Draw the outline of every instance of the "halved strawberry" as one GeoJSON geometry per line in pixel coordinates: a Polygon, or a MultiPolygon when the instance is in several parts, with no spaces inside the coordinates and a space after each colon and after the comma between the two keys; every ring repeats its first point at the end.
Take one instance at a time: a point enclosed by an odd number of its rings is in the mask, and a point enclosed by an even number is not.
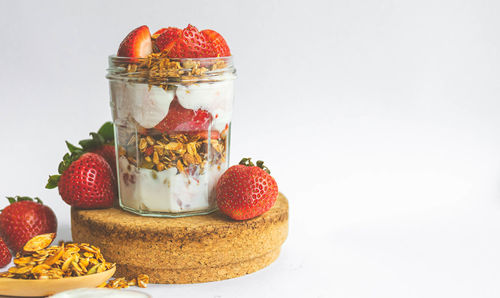
{"type": "Polygon", "coordinates": [[[209,46],[203,34],[201,34],[195,26],[189,25],[182,31],[181,37],[176,40],[171,46],[166,49],[168,56],[172,58],[193,58],[208,57],[207,54],[212,52],[212,50],[209,46]]]}
{"type": "Polygon", "coordinates": [[[181,131],[200,131],[207,130],[211,121],[212,121],[212,117],[210,113],[206,111],[201,109],[197,110],[186,109],[181,105],[176,96],[171,103],[167,114],[165,118],[158,124],[154,128],[162,132],[181,131]]]}
{"type": "Polygon", "coordinates": [[[176,127],[177,132],[178,131],[186,132],[199,131],[206,131],[209,127],[211,120],[212,122],[212,117],[210,113],[208,111],[199,109],[199,110],[194,111],[194,115],[192,119],[183,123],[182,123],[176,127]]]}
{"type": "Polygon", "coordinates": [[[152,35],[152,36],[156,36],[157,37],[167,30],[169,28],[162,28],[158,30],[153,34],[152,35]]]}
{"type": "Polygon", "coordinates": [[[121,43],[118,51],[116,56],[127,57],[132,57],[143,58],[152,53],[152,42],[150,32],[147,26],[143,25],[143,26],[137,28],[130,32],[121,43]]]}
{"type": "MultiPolygon", "coordinates": [[[[216,130],[211,130],[210,133],[210,138],[214,140],[218,140],[219,139],[221,134],[216,130]]],[[[209,134],[209,131],[207,130],[203,130],[205,131],[202,131],[194,133],[195,134],[199,136],[200,136],[201,139],[207,139],[209,134]]]]}
{"type": "Polygon", "coordinates": [[[200,32],[202,33],[213,50],[213,52],[212,56],[215,57],[224,57],[231,56],[230,50],[224,38],[217,32],[213,30],[207,29],[204,30],[200,32]]]}
{"type": "Polygon", "coordinates": [[[159,51],[169,51],[173,46],[175,42],[176,41],[181,37],[182,31],[181,29],[173,27],[169,27],[167,28],[163,28],[156,32],[154,35],[155,37],[158,33],[160,35],[156,38],[155,43],[159,51]]]}

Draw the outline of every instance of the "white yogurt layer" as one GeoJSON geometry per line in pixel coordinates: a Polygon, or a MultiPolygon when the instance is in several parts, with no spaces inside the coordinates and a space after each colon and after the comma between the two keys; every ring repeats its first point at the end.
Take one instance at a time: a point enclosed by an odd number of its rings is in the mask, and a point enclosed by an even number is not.
{"type": "Polygon", "coordinates": [[[172,168],[158,172],[158,171],[136,167],[130,164],[124,156],[119,158],[120,178],[120,195],[122,204],[133,209],[146,211],[161,212],[170,212],[174,213],[185,212],[209,209],[215,207],[215,185],[225,169],[218,166],[207,166],[204,173],[200,175],[187,175],[184,173],[177,174],[177,168],[172,168]]]}
{"type": "Polygon", "coordinates": [[[171,103],[175,95],[174,91],[165,90],[162,88],[154,86],[149,87],[147,84],[134,84],[117,81],[111,81],[110,84],[111,95],[116,105],[116,115],[115,119],[124,120],[126,121],[130,118],[134,118],[143,128],[152,128],[164,119],[168,112],[171,103]]]}
{"type": "Polygon", "coordinates": [[[146,84],[130,83],[112,80],[110,84],[111,96],[115,105],[115,119],[125,121],[130,117],[134,119],[144,128],[152,128],[162,121],[167,114],[170,104],[176,94],[180,104],[185,108],[195,110],[201,109],[210,112],[214,118],[211,128],[220,131],[224,129],[226,124],[230,122],[232,116],[233,92],[233,80],[211,83],[194,84],[187,86],[179,85],[175,91],[168,90],[155,86],[150,87],[146,84]]]}
{"type": "Polygon", "coordinates": [[[230,122],[232,117],[233,91],[233,80],[214,83],[195,84],[187,86],[181,85],[177,87],[176,94],[179,102],[184,108],[196,110],[199,109],[205,110],[211,113],[214,119],[212,125],[212,129],[220,131],[225,128],[225,124],[230,122]]]}

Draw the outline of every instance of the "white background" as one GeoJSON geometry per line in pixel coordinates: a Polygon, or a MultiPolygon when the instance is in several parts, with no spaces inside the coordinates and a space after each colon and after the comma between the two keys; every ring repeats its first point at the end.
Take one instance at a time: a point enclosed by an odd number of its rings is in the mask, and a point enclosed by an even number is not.
{"type": "Polygon", "coordinates": [[[201,29],[212,28],[223,34],[231,47],[238,71],[231,154],[233,163],[245,156],[265,159],[290,203],[290,232],[279,259],[263,271],[236,279],[203,284],[150,286],[147,291],[158,297],[500,297],[500,56],[500,3],[496,1],[309,1],[0,1],[0,8],[0,195],[24,195],[39,196],[58,213],[60,239],[70,240],[69,207],[62,202],[56,190],[44,190],[48,175],[56,172],[59,161],[65,151],[64,140],[77,141],[110,117],[108,87],[105,75],[108,55],[115,53],[122,38],[133,28],[146,23],[153,30],[171,25],[183,27],[191,23],[201,29]]]}

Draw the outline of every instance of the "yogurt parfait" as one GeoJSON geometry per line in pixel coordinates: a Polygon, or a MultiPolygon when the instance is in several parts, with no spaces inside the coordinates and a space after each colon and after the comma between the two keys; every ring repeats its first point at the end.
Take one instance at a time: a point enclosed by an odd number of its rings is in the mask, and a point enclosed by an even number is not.
{"type": "Polygon", "coordinates": [[[220,176],[228,168],[230,135],[233,99],[233,82],[235,78],[235,71],[229,48],[221,35],[212,30],[199,31],[190,25],[184,29],[170,27],[161,29],[151,35],[148,26],[142,26],[132,31],[122,42],[117,54],[109,57],[108,77],[110,86],[111,105],[115,129],[115,141],[117,153],[117,172],[120,206],[124,209],[141,215],[175,217],[210,213],[216,209],[214,188],[220,176]]]}

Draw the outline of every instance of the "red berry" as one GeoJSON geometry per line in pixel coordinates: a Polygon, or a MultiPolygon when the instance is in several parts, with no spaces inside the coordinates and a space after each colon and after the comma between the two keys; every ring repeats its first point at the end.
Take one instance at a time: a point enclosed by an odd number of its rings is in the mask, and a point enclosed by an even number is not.
{"type": "Polygon", "coordinates": [[[20,251],[26,242],[35,236],[47,233],[57,233],[57,220],[55,215],[51,208],[40,203],[29,201],[19,201],[13,203],[5,208],[0,214],[0,236],[2,237],[9,248],[16,252],[20,251]]]}
{"type": "Polygon", "coordinates": [[[167,28],[162,28],[158,30],[153,34],[152,33],[152,37],[156,37],[155,36],[157,37],[167,30],[169,29],[167,28]]]}
{"type": "Polygon", "coordinates": [[[171,44],[169,43],[165,50],[170,58],[194,58],[209,57],[207,53],[211,53],[211,49],[208,44],[203,34],[200,33],[197,28],[189,24],[185,29],[183,29],[180,37],[171,44]]]}
{"type": "Polygon", "coordinates": [[[278,187],[276,182],[273,177],[261,168],[253,165],[244,165],[240,164],[231,167],[222,174],[216,186],[216,199],[218,207],[221,212],[236,220],[243,220],[252,218],[260,215],[269,210],[274,204],[278,195],[278,187]]]}
{"type": "Polygon", "coordinates": [[[95,153],[101,156],[107,161],[110,166],[112,170],[113,174],[116,174],[116,163],[115,146],[110,144],[105,144],[100,147],[92,150],[89,152],[95,153]]]}
{"type": "Polygon", "coordinates": [[[12,256],[7,246],[3,240],[4,239],[0,238],[0,268],[4,267],[10,263],[12,256]]]}
{"type": "Polygon", "coordinates": [[[159,123],[154,128],[162,132],[179,132],[200,131],[207,130],[212,120],[212,117],[210,113],[206,111],[201,109],[197,110],[186,109],[181,105],[176,96],[169,106],[169,110],[165,118],[159,123]]]}
{"type": "MultiPolygon", "coordinates": [[[[220,137],[220,133],[216,130],[211,130],[210,133],[210,138],[213,140],[218,140],[220,137]]],[[[200,136],[201,139],[208,139],[208,134],[209,134],[208,130],[205,130],[194,133],[199,136],[200,136]]]]}
{"type": "Polygon", "coordinates": [[[115,186],[115,179],[113,174],[111,168],[104,158],[99,155],[92,153],[85,153],[70,165],[62,174],[58,183],[59,192],[63,200],[68,204],[74,207],[86,209],[107,208],[112,207],[114,199],[116,195],[115,186]]]}
{"type": "Polygon", "coordinates": [[[92,138],[83,140],[80,141],[81,149],[67,142],[68,149],[72,152],[79,150],[86,152],[91,152],[100,155],[108,162],[111,167],[114,174],[116,173],[116,161],[114,141],[114,125],[110,122],[105,122],[97,132],[98,133],[92,132],[90,134],[92,138]]]}
{"type": "Polygon", "coordinates": [[[213,50],[213,52],[212,56],[215,57],[224,57],[231,56],[230,50],[224,38],[217,32],[213,30],[207,29],[200,32],[205,36],[205,37],[210,46],[213,50]]]}
{"type": "Polygon", "coordinates": [[[135,29],[127,35],[121,43],[118,51],[116,56],[127,57],[134,57],[143,58],[152,53],[152,42],[150,32],[148,27],[144,25],[135,29]]]}
{"type": "Polygon", "coordinates": [[[167,27],[169,28],[165,28],[161,29],[154,34],[155,35],[159,34],[160,35],[156,38],[155,43],[159,51],[169,51],[177,40],[181,37],[182,31],[181,29],[173,27],[167,27]]]}

